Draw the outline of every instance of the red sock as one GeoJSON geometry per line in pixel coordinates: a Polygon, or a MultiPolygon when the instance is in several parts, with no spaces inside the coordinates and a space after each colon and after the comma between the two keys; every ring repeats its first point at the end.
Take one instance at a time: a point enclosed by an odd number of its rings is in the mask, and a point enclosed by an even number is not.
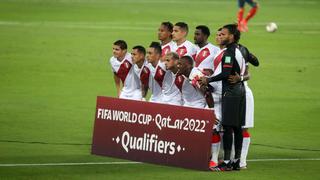
{"type": "Polygon", "coordinates": [[[258,9],[258,6],[251,8],[245,19],[247,21],[253,17],[256,13],[258,9]]]}
{"type": "Polygon", "coordinates": [[[249,138],[250,136],[249,132],[247,131],[243,131],[243,138],[249,138]]]}
{"type": "Polygon", "coordinates": [[[210,143],[217,143],[221,141],[220,135],[218,134],[214,134],[212,137],[212,142],[210,143]]]}
{"type": "Polygon", "coordinates": [[[238,18],[237,16],[238,20],[238,24],[240,24],[241,20],[242,22],[244,12],[244,8],[240,8],[238,12],[238,18]]]}

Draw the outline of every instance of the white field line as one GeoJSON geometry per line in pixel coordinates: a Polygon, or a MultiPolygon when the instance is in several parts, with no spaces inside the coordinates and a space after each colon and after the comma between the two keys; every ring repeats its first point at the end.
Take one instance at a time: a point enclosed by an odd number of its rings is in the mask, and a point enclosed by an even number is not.
{"type": "MultiPolygon", "coordinates": [[[[0,164],[0,167],[9,167],[28,166],[74,166],[93,165],[119,165],[136,164],[140,164],[143,162],[84,162],[82,163],[37,163],[31,164],[33,163],[27,164],[28,163],[22,164],[0,164]]],[[[320,158],[296,158],[294,159],[251,159],[246,161],[251,162],[260,162],[277,161],[319,161],[320,159],[320,158]]]]}

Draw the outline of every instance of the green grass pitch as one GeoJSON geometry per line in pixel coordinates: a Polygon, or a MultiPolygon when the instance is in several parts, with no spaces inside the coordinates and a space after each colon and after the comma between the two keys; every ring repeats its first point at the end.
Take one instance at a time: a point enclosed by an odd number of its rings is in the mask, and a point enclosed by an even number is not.
{"type": "MultiPolygon", "coordinates": [[[[251,130],[252,142],[248,159],[316,159],[318,160],[282,161],[250,161],[247,170],[227,173],[214,173],[148,164],[117,164],[70,166],[36,166],[4,167],[3,164],[110,162],[124,161],[125,160],[90,155],[96,98],[97,95],[112,96],[116,95],[111,69],[108,62],[111,55],[112,43],[119,38],[128,41],[129,48],[139,44],[146,46],[152,41],[157,40],[157,30],[160,22],[168,20],[172,22],[185,21],[191,26],[188,39],[193,41],[194,26],[202,24],[208,25],[213,33],[221,26],[236,21],[237,4],[236,0],[148,0],[0,0],[0,7],[0,179],[178,179],[320,179],[320,132],[320,82],[318,78],[320,70],[320,57],[319,53],[320,39],[320,2],[316,0],[260,0],[260,8],[255,18],[249,22],[249,32],[242,34],[241,42],[260,58],[261,64],[259,68],[250,67],[252,77],[249,84],[253,91],[255,99],[255,128],[251,130]],[[276,22],[279,28],[276,33],[267,33],[264,26],[271,21],[276,22]]],[[[212,36],[209,41],[214,42],[212,36]]]]}

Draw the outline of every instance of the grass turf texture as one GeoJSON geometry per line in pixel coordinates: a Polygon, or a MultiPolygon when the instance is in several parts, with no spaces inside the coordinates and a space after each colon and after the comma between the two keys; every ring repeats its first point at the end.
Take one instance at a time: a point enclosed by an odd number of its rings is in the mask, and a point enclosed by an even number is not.
{"type": "MultiPolygon", "coordinates": [[[[118,39],[126,39],[130,48],[138,44],[146,46],[152,41],[157,40],[156,32],[160,22],[168,20],[173,22],[184,21],[191,25],[188,39],[192,40],[195,26],[201,24],[208,25],[213,33],[222,25],[235,21],[237,9],[236,1],[194,1],[190,0],[160,1],[129,0],[121,1],[82,0],[1,0],[0,6],[0,163],[42,163],[123,161],[118,159],[90,155],[90,151],[96,95],[116,96],[111,69],[108,62],[111,55],[112,43],[118,39]]],[[[316,77],[320,69],[320,56],[317,49],[320,43],[319,1],[260,0],[260,9],[256,17],[249,22],[249,32],[242,35],[241,43],[247,45],[251,51],[259,57],[262,65],[258,68],[250,68],[252,78],[249,82],[255,97],[255,128],[251,130],[252,142],[249,159],[277,158],[320,158],[319,126],[320,108],[320,84],[316,77]],[[280,29],[275,33],[266,33],[265,28],[266,22],[275,21],[280,29]]],[[[178,178],[189,179],[210,179],[214,178],[233,179],[301,179],[319,179],[319,161],[273,161],[269,162],[249,162],[249,169],[245,171],[226,173],[212,173],[146,164],[112,165],[17,167],[0,167],[0,178],[25,178],[36,179],[68,178],[143,179],[174,179],[178,178]]],[[[212,36],[209,41],[214,42],[212,36]]]]}

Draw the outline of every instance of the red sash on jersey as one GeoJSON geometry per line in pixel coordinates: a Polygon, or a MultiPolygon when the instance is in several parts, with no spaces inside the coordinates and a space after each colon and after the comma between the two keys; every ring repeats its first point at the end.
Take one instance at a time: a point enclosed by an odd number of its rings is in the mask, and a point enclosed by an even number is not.
{"type": "Polygon", "coordinates": [[[128,60],[124,60],[124,61],[120,66],[117,73],[116,73],[117,75],[121,80],[124,85],[124,82],[132,66],[132,65],[128,60]]]}
{"type": "Polygon", "coordinates": [[[174,82],[176,86],[177,86],[180,91],[181,92],[182,92],[182,88],[184,80],[184,77],[181,75],[177,75],[175,79],[175,82],[174,82]]]}
{"type": "Polygon", "coordinates": [[[145,65],[142,69],[140,76],[140,80],[141,82],[144,86],[148,86],[149,82],[150,71],[149,68],[148,69],[145,65]]]}
{"type": "Polygon", "coordinates": [[[184,56],[187,52],[187,48],[184,46],[180,47],[176,50],[176,51],[179,56],[180,57],[184,56]]]}
{"type": "Polygon", "coordinates": [[[225,51],[222,51],[214,60],[214,71],[215,71],[219,64],[220,64],[225,51]]]}
{"type": "Polygon", "coordinates": [[[162,49],[162,55],[161,56],[163,57],[168,53],[171,51],[170,46],[168,45],[162,49]]]}
{"type": "Polygon", "coordinates": [[[206,59],[210,54],[210,52],[208,48],[204,48],[206,49],[201,50],[199,54],[196,56],[195,61],[195,67],[198,67],[202,61],[206,59]]]}
{"type": "Polygon", "coordinates": [[[158,66],[156,70],[156,72],[154,78],[158,83],[160,86],[161,88],[162,86],[162,85],[164,78],[166,72],[162,69],[160,69],[162,68],[158,66]]]}

